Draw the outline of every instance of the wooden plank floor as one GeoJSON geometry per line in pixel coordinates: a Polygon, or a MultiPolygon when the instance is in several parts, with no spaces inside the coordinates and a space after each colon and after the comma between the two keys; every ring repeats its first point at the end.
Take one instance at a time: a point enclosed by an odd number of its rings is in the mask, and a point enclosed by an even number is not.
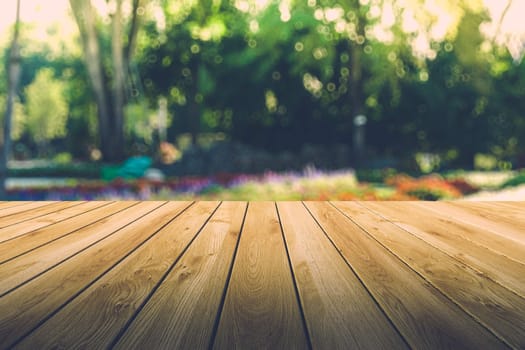
{"type": "Polygon", "coordinates": [[[0,349],[102,348],[193,349],[500,349],[525,349],[525,203],[438,202],[122,202],[0,202],[0,349]]]}

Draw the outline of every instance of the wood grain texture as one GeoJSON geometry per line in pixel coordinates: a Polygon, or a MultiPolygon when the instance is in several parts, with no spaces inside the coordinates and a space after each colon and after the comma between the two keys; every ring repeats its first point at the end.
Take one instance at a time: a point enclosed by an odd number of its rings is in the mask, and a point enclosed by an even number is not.
{"type": "Polygon", "coordinates": [[[11,225],[7,227],[0,229],[0,237],[5,238],[4,242],[1,242],[0,245],[22,236],[28,233],[51,225],[61,221],[75,216],[84,213],[101,206],[107,205],[110,202],[76,202],[77,204],[36,218],[34,219],[11,225]]]}
{"type": "MultiPolygon", "coordinates": [[[[140,217],[160,206],[163,202],[141,202],[109,217],[96,222],[60,239],[35,249],[30,255],[22,255],[14,259],[8,261],[0,265],[0,280],[2,283],[0,286],[0,296],[4,294],[36,276],[69,258],[88,246],[99,242],[140,217]]],[[[128,204],[122,203],[123,207],[128,204]]]]}
{"type": "Polygon", "coordinates": [[[278,209],[296,280],[313,348],[318,349],[399,349],[408,348],[404,341],[355,275],[301,202],[278,202],[278,209]]]}
{"type": "Polygon", "coordinates": [[[0,211],[13,207],[19,206],[31,203],[32,202],[26,201],[4,201],[0,202],[0,211]]]}
{"type": "MultiPolygon", "coordinates": [[[[219,203],[215,202],[199,202],[167,225],[119,264],[107,273],[16,346],[20,349],[51,348],[64,348],[69,349],[86,348],[99,349],[106,348],[118,334],[153,290],[205,223],[219,203]]],[[[152,234],[146,231],[143,235],[152,234]]]]}
{"type": "MultiPolygon", "coordinates": [[[[6,227],[36,218],[51,213],[55,212],[68,207],[78,205],[78,202],[36,202],[23,206],[24,210],[22,211],[17,210],[13,213],[2,217],[0,217],[0,228],[6,227]]],[[[12,236],[5,236],[1,235],[0,238],[0,242],[4,241],[8,239],[12,238],[12,236]]],[[[0,216],[6,213],[5,212],[0,212],[0,216]]],[[[13,209],[17,209],[18,207],[10,208],[7,210],[13,209]]]]}
{"type": "Polygon", "coordinates": [[[405,347],[417,349],[493,349],[506,348],[525,349],[525,306],[523,248],[525,202],[478,203],[336,202],[332,203],[256,202],[247,204],[242,202],[131,202],[99,203],[34,202],[0,202],[0,227],[0,233],[17,235],[0,243],[0,349],[93,348],[262,348],[395,349],[405,347]]]}
{"type": "MultiPolygon", "coordinates": [[[[6,261],[23,254],[31,250],[61,238],[73,232],[105,218],[138,203],[129,201],[130,202],[93,202],[90,206],[73,207],[68,210],[75,212],[81,210],[85,211],[78,215],[35,230],[10,240],[0,243],[0,265],[6,261]]],[[[14,225],[1,230],[6,230],[14,228],[16,229],[18,225],[14,225]]],[[[50,218],[45,220],[57,219],[50,214],[50,218]]]]}
{"type": "Polygon", "coordinates": [[[396,257],[389,252],[339,211],[326,202],[308,202],[307,206],[375,299],[413,349],[440,349],[444,348],[459,349],[475,349],[488,348],[492,349],[507,348],[501,341],[466,314],[396,257]]]}
{"type": "Polygon", "coordinates": [[[363,202],[363,205],[371,209],[403,229],[411,233],[451,256],[460,262],[469,266],[525,298],[525,290],[524,265],[469,240],[466,237],[476,234],[478,228],[469,228],[451,220],[438,217],[432,212],[419,207],[413,203],[383,203],[363,202]]]}
{"type": "Polygon", "coordinates": [[[335,202],[334,204],[360,226],[392,252],[461,307],[513,347],[519,349],[525,348],[525,300],[498,284],[484,277],[464,264],[456,261],[441,251],[376,215],[369,210],[354,202],[335,202]]]}
{"type": "Polygon", "coordinates": [[[51,201],[44,201],[40,202],[26,202],[21,205],[15,205],[17,204],[9,205],[16,202],[5,202],[9,204],[0,211],[0,227],[4,227],[3,222],[10,216],[15,214],[19,214],[25,212],[29,213],[29,211],[39,208],[44,207],[48,205],[58,203],[51,201]]]}
{"type": "MultiPolygon", "coordinates": [[[[417,206],[422,209],[432,211],[436,217],[451,221],[469,233],[461,236],[474,243],[522,264],[525,264],[525,243],[520,242],[510,238],[511,237],[517,238],[521,236],[525,240],[525,232],[521,231],[516,227],[519,223],[513,220],[506,228],[502,220],[494,221],[485,219],[478,214],[475,215],[447,203],[437,202],[431,203],[417,203],[417,206]]],[[[456,233],[460,234],[464,231],[459,230],[455,230],[452,234],[456,233]]]]}
{"type": "Polygon", "coordinates": [[[220,304],[245,214],[246,202],[227,202],[222,204],[186,252],[181,258],[127,330],[116,346],[117,349],[138,349],[143,348],[166,349],[204,349],[209,347],[213,328],[220,304]]]}
{"type": "Polygon", "coordinates": [[[492,204],[504,207],[509,207],[517,209],[525,209],[525,201],[492,201],[488,202],[483,202],[486,203],[492,203],[492,204]]]}
{"type": "Polygon", "coordinates": [[[270,349],[304,349],[309,347],[294,287],[292,277],[274,202],[252,202],[249,206],[239,244],[214,344],[214,349],[230,349],[234,348],[247,349],[265,348],[270,349]]]}
{"type": "Polygon", "coordinates": [[[443,203],[454,208],[451,213],[458,212],[451,217],[455,219],[466,220],[470,223],[479,227],[490,230],[494,234],[507,238],[525,246],[525,208],[521,209],[509,206],[504,206],[504,203],[484,202],[449,202],[443,203]],[[468,218],[464,217],[468,215],[468,218]]]}
{"type": "MultiPolygon", "coordinates": [[[[83,291],[94,281],[100,278],[169,222],[190,204],[189,202],[170,202],[147,214],[114,234],[107,237],[102,244],[93,246],[70,258],[67,262],[57,266],[36,278],[27,284],[0,298],[0,348],[9,348],[14,343],[41,323],[83,291]]],[[[61,331],[55,329],[55,333],[61,331]]]]}

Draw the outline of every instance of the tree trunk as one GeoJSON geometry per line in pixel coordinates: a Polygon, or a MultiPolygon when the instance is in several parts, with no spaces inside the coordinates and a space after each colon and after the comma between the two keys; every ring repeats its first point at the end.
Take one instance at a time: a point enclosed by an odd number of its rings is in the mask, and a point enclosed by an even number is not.
{"type": "Polygon", "coordinates": [[[96,14],[89,0],[70,0],[71,7],[80,31],[86,64],[94,93],[98,110],[99,131],[102,155],[106,161],[121,161],[124,157],[124,107],[126,103],[126,93],[127,70],[134,50],[139,25],[138,12],[140,6],[146,0],[133,0],[131,26],[126,48],[124,48],[123,21],[122,6],[123,0],[114,0],[116,5],[112,20],[112,42],[113,84],[109,88],[107,75],[103,68],[102,57],[96,24],[96,14]]]}
{"type": "Polygon", "coordinates": [[[193,97],[189,102],[188,125],[189,130],[191,137],[191,142],[193,146],[198,146],[198,138],[200,131],[201,118],[202,108],[202,101],[200,100],[202,97],[200,87],[201,76],[202,72],[200,68],[200,61],[195,65],[196,69],[193,71],[197,72],[193,78],[192,87],[192,93],[189,95],[193,97]]]}
{"type": "Polygon", "coordinates": [[[139,13],[139,9],[144,1],[145,0],[133,0],[132,15],[129,36],[127,45],[125,51],[125,58],[127,62],[127,65],[129,65],[135,49],[136,43],[136,38],[138,33],[138,29],[140,25],[139,13]]]}
{"type": "Polygon", "coordinates": [[[124,137],[123,132],[125,96],[125,70],[123,46],[122,20],[122,0],[116,0],[116,9],[113,17],[112,26],[112,50],[114,77],[113,86],[114,93],[113,98],[114,116],[111,127],[112,133],[112,146],[114,153],[111,155],[116,159],[122,159],[124,156],[124,137]]]}
{"type": "Polygon", "coordinates": [[[9,59],[8,76],[8,94],[6,104],[6,109],[4,117],[4,125],[3,132],[2,149],[0,153],[0,199],[7,199],[6,186],[7,173],[8,169],[8,164],[11,148],[11,132],[13,108],[21,70],[20,63],[19,41],[20,5],[20,0],[17,0],[17,6],[16,21],[15,23],[14,32],[9,59]]]}
{"type": "Polygon", "coordinates": [[[351,63],[350,71],[350,90],[349,88],[350,95],[351,107],[352,119],[364,112],[363,93],[362,69],[361,60],[361,45],[356,43],[352,43],[350,47],[350,65],[351,63]]]}
{"type": "MultiPolygon", "coordinates": [[[[350,58],[350,80],[349,97],[351,105],[350,107],[352,122],[353,120],[353,128],[361,127],[360,128],[359,132],[354,132],[354,138],[356,138],[358,133],[364,134],[364,125],[360,126],[356,126],[356,117],[364,113],[364,96],[363,92],[364,88],[363,79],[363,73],[362,58],[365,33],[364,28],[365,18],[358,16],[356,26],[357,39],[350,42],[350,50],[349,54],[350,58]],[[359,43],[359,38],[363,38],[363,42],[359,43]]],[[[354,139],[354,159],[357,168],[362,165],[364,154],[364,145],[356,146],[359,141],[354,139]]],[[[357,13],[360,13],[359,8],[360,4],[356,4],[357,13]]]]}
{"type": "Polygon", "coordinates": [[[78,26],[81,36],[86,65],[97,104],[98,125],[101,149],[104,159],[108,161],[117,161],[121,160],[124,147],[121,139],[118,135],[114,135],[115,115],[111,103],[107,81],[108,80],[103,69],[100,45],[96,25],[96,16],[93,8],[89,0],[70,0],[70,4],[78,26]]]}

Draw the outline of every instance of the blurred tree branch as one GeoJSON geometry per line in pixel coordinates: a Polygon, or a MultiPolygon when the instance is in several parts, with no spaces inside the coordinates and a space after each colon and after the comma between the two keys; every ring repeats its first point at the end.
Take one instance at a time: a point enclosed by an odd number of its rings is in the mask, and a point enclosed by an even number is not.
{"type": "Polygon", "coordinates": [[[495,32],[493,37],[493,41],[497,40],[497,38],[499,35],[500,34],[502,25],[507,14],[512,5],[513,1],[514,0],[508,0],[506,5],[497,23],[495,32]]]}

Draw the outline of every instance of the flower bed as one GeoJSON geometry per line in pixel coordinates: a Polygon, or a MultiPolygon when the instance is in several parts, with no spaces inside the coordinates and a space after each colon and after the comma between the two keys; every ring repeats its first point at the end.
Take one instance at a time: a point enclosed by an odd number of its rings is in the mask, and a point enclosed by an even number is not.
{"type": "Polygon", "coordinates": [[[396,196],[404,199],[423,200],[430,200],[432,201],[444,199],[455,199],[463,196],[464,195],[476,192],[478,189],[464,180],[459,178],[448,180],[445,179],[439,175],[435,174],[430,175],[419,178],[414,178],[403,174],[399,174],[388,178],[385,182],[389,185],[395,187],[397,192],[396,196]]]}
{"type": "Polygon", "coordinates": [[[373,185],[358,182],[353,171],[349,170],[325,172],[310,168],[302,172],[290,172],[282,173],[268,172],[256,175],[223,173],[208,177],[190,176],[159,181],[143,179],[133,180],[117,179],[111,182],[97,181],[84,182],[74,186],[56,186],[44,188],[16,189],[8,190],[9,200],[192,200],[196,199],[207,200],[433,200],[458,198],[478,189],[459,178],[447,181],[437,174],[416,179],[402,174],[392,176],[384,181],[387,186],[373,185]]]}

